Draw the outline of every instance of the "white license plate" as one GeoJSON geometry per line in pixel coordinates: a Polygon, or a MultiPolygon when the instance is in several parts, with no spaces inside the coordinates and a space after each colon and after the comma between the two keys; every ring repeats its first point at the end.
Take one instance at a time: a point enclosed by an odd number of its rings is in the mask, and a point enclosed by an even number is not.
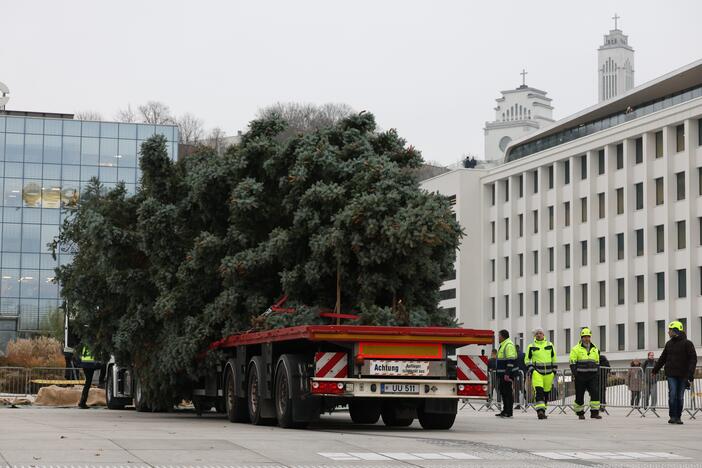
{"type": "Polygon", "coordinates": [[[381,385],[381,394],[419,394],[419,384],[413,384],[385,383],[381,385]]]}

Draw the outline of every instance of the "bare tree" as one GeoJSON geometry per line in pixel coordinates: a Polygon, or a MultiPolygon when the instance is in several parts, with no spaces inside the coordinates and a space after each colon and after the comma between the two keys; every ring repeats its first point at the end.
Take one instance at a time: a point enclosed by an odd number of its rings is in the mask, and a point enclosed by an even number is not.
{"type": "Polygon", "coordinates": [[[98,111],[86,110],[84,111],[77,111],[74,115],[75,119],[81,120],[96,121],[100,121],[104,120],[102,115],[98,111]]]}
{"type": "Polygon", "coordinates": [[[278,138],[285,140],[301,133],[306,133],[318,129],[330,126],[342,119],[354,113],[353,108],[347,104],[339,103],[329,103],[319,106],[308,103],[283,103],[279,102],[270,106],[260,109],[257,114],[258,118],[267,118],[276,115],[282,118],[288,123],[288,127],[278,138]]]}
{"type": "Polygon", "coordinates": [[[138,106],[139,120],[145,123],[154,124],[172,124],[175,120],[171,114],[169,106],[159,101],[148,101],[146,104],[138,106]]]}
{"type": "Polygon", "coordinates": [[[119,109],[115,115],[115,119],[119,122],[129,123],[133,123],[137,121],[136,115],[130,104],[129,104],[126,109],[119,109]]]}
{"type": "Polygon", "coordinates": [[[196,144],[201,140],[204,132],[202,120],[189,113],[185,113],[175,121],[178,127],[179,133],[179,142],[185,144],[196,144]]]}
{"type": "Polygon", "coordinates": [[[226,133],[222,129],[218,127],[213,127],[209,132],[206,138],[204,144],[212,148],[220,155],[224,150],[226,133]]]}

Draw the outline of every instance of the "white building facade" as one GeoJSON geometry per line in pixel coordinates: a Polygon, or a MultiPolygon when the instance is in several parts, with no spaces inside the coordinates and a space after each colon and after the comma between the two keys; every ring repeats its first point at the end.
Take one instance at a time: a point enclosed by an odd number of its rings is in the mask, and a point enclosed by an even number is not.
{"type": "Polygon", "coordinates": [[[591,327],[594,341],[613,362],[621,364],[645,356],[646,351],[660,352],[667,338],[667,322],[681,319],[694,345],[702,347],[702,60],[512,142],[506,150],[506,163],[489,169],[459,169],[422,182],[424,189],[455,197],[455,213],[466,233],[456,258],[456,278],[442,286],[442,306],[456,309],[457,318],[467,327],[509,330],[516,343],[528,344],[533,328],[541,326],[556,345],[560,362],[566,361],[568,351],[578,340],[581,327],[591,327]]]}

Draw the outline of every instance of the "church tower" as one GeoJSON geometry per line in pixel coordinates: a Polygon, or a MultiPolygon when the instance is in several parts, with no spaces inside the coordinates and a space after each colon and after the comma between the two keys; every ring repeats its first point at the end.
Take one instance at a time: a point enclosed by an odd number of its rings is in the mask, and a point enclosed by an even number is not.
{"type": "Polygon", "coordinates": [[[598,101],[601,102],[623,94],[634,87],[634,50],[628,43],[628,37],[618,27],[619,17],[616,13],[613,18],[615,22],[615,28],[604,36],[604,43],[598,48],[598,101]]]}
{"type": "Polygon", "coordinates": [[[484,158],[488,161],[502,161],[505,151],[510,142],[553,122],[553,109],[550,98],[546,97],[546,92],[526,85],[525,79],[527,72],[522,70],[522,85],[512,90],[501,91],[502,97],[496,99],[495,121],[485,123],[484,134],[485,147],[484,158]]]}

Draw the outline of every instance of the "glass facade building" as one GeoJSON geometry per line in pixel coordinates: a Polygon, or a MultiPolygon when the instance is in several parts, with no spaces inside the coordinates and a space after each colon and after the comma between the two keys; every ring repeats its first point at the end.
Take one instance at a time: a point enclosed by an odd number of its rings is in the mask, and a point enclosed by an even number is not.
{"type": "Polygon", "coordinates": [[[54,268],[58,265],[72,262],[71,248],[62,248],[55,262],[46,247],[57,234],[65,213],[64,206],[78,201],[82,189],[92,177],[98,177],[107,188],[114,187],[118,181],[124,181],[129,192],[134,194],[139,180],[138,153],[142,142],[158,132],[167,137],[169,156],[177,160],[178,136],[176,126],[124,123],[83,121],[63,118],[41,118],[14,116],[9,111],[6,115],[0,114],[0,192],[3,198],[0,211],[0,346],[18,332],[31,332],[41,329],[49,312],[60,306],[60,290],[54,282],[54,268]]]}

